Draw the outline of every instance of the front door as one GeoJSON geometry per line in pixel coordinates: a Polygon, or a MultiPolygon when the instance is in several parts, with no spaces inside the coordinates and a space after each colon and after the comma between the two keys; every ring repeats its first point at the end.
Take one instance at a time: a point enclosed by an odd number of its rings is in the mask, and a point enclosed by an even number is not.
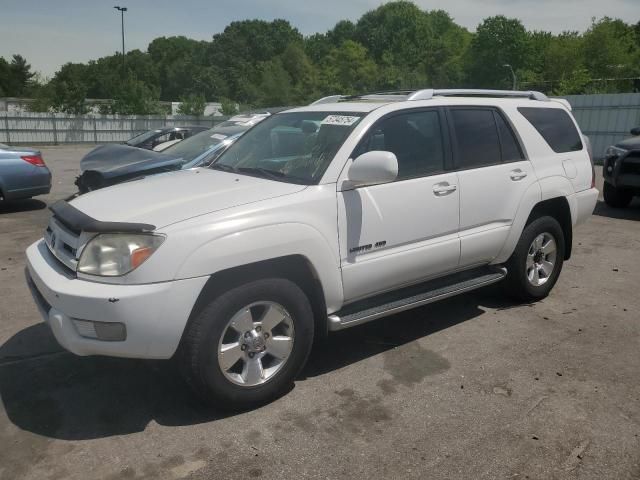
{"type": "Polygon", "coordinates": [[[392,151],[398,159],[398,176],[395,182],[338,192],[338,216],[342,272],[345,301],[348,302],[455,270],[458,265],[460,250],[458,233],[459,221],[459,193],[457,173],[445,170],[450,164],[450,149],[447,141],[445,116],[441,110],[433,108],[405,111],[384,117],[373,125],[354,154],[354,159],[357,155],[374,150],[392,151]]]}

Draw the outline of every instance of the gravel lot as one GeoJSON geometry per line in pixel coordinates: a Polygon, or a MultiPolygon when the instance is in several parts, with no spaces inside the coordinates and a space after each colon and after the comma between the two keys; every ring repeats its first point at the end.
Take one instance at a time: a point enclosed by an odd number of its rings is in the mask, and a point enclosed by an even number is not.
{"type": "Polygon", "coordinates": [[[73,182],[81,157],[90,147],[43,147],[43,156],[55,175],[52,194],[0,208],[0,479],[172,479],[295,478],[598,479],[640,479],[640,201],[628,210],[614,211],[599,203],[591,220],[576,231],[573,255],[550,298],[534,305],[514,305],[503,299],[497,286],[332,335],[328,346],[313,353],[308,366],[287,396],[259,410],[230,416],[203,408],[188,391],[170,362],[150,362],[102,358],[81,358],[62,351],[40,319],[24,282],[25,248],[40,237],[49,215],[47,205],[74,192],[73,182]]]}

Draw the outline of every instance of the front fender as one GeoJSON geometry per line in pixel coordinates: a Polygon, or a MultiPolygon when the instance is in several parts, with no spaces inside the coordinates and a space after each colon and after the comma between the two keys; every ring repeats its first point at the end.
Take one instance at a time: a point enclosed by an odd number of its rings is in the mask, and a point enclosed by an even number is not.
{"type": "Polygon", "coordinates": [[[339,260],[324,237],[313,227],[300,223],[284,223],[257,227],[219,237],[202,245],[191,253],[179,267],[176,278],[187,278],[210,275],[220,271],[253,263],[291,255],[300,255],[307,259],[317,274],[324,293],[326,306],[329,312],[338,310],[342,306],[343,298],[342,283],[339,260]]]}

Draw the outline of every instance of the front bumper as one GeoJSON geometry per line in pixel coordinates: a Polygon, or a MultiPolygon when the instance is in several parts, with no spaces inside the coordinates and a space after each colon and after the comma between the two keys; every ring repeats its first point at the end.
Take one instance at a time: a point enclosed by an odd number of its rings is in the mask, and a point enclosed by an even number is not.
{"type": "Polygon", "coordinates": [[[605,157],[603,164],[603,176],[605,181],[617,188],[631,189],[640,190],[640,154],[636,151],[632,150],[621,156],[617,156],[605,157]]]}
{"type": "Polygon", "coordinates": [[[27,249],[27,279],[35,301],[46,323],[50,326],[55,337],[62,347],[78,355],[100,355],[135,358],[147,358],[162,359],[169,358],[175,353],[192,309],[208,277],[204,277],[141,285],[123,285],[99,283],[76,278],[51,255],[43,240],[39,240],[27,249]],[[71,319],[89,320],[99,322],[120,322],[126,326],[126,339],[122,341],[101,341],[80,336],[71,319]]]}

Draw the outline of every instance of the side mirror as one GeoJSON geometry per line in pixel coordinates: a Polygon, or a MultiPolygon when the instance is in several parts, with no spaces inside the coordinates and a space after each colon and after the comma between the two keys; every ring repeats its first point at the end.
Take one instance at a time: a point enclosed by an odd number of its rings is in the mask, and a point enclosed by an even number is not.
{"type": "Polygon", "coordinates": [[[640,136],[640,127],[635,127],[630,130],[631,135],[636,136],[640,136]]]}
{"type": "Polygon", "coordinates": [[[348,171],[348,181],[351,187],[356,187],[387,183],[394,181],[398,173],[398,166],[397,159],[394,153],[386,151],[371,151],[358,156],[352,163],[348,171]]]}

